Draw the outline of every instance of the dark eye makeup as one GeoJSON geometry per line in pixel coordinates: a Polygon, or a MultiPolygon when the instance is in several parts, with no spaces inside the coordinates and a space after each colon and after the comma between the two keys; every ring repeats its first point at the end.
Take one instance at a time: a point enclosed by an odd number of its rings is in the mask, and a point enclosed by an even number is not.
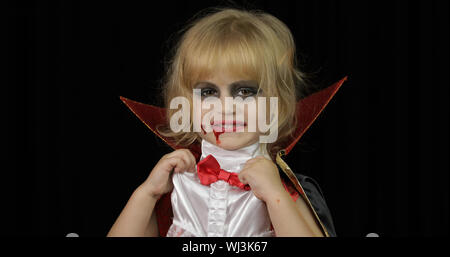
{"type": "Polygon", "coordinates": [[[243,98],[247,97],[254,96],[258,93],[258,88],[257,86],[247,85],[238,85],[240,86],[236,86],[231,89],[231,94],[233,97],[237,97],[238,96],[243,98]]]}
{"type": "Polygon", "coordinates": [[[213,88],[205,87],[207,88],[201,88],[201,96],[204,97],[212,96],[216,96],[218,97],[219,95],[217,90],[213,88]]]}
{"type": "MultiPolygon", "coordinates": [[[[229,85],[230,93],[231,97],[240,97],[244,98],[252,96],[256,96],[256,95],[261,93],[262,90],[259,88],[257,83],[253,81],[238,81],[233,83],[229,85]]],[[[200,82],[194,87],[201,90],[201,96],[204,97],[213,96],[220,97],[220,90],[215,84],[208,82],[200,82]]]]}

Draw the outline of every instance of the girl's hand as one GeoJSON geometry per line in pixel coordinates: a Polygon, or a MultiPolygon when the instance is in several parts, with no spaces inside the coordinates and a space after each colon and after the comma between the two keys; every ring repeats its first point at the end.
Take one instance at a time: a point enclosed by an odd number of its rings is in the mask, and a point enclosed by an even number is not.
{"type": "Polygon", "coordinates": [[[238,176],[241,182],[245,184],[249,184],[255,196],[262,201],[267,202],[270,196],[274,195],[278,192],[283,192],[284,188],[279,174],[277,166],[272,161],[268,159],[263,156],[258,156],[254,158],[247,161],[244,167],[238,176]]]}
{"type": "Polygon", "coordinates": [[[183,171],[195,172],[195,167],[196,161],[194,156],[189,150],[185,149],[179,149],[165,155],[160,159],[151,172],[149,176],[146,180],[140,187],[152,197],[158,199],[164,194],[170,192],[173,188],[173,183],[171,178],[173,173],[171,172],[185,172],[183,171]]]}

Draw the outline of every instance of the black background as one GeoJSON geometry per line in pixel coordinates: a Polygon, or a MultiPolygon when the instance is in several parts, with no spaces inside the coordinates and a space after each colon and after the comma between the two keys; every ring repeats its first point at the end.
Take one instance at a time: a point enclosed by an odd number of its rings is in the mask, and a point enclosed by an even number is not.
{"type": "MultiPolygon", "coordinates": [[[[120,95],[150,104],[159,104],[158,88],[164,71],[164,59],[176,38],[175,33],[194,15],[204,8],[220,5],[231,5],[226,1],[160,1],[104,1],[17,2],[1,2],[2,40],[1,62],[5,64],[1,78],[2,169],[1,188],[2,236],[63,236],[73,231],[83,237],[106,235],[134,189],[143,182],[158,159],[169,150],[119,100],[120,95]]],[[[427,1],[235,1],[240,7],[261,9],[274,15],[286,23],[293,32],[305,71],[319,71],[316,84],[324,87],[348,75],[348,80],[298,145],[288,156],[288,162],[293,170],[313,177],[320,183],[333,216],[338,236],[363,237],[372,231],[383,237],[448,235],[448,35],[448,0],[427,1]]]]}

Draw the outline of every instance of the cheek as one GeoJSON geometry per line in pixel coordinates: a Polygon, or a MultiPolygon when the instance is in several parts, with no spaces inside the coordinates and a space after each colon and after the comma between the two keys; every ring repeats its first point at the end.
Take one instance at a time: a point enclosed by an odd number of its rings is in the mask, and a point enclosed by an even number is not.
{"type": "Polygon", "coordinates": [[[202,123],[203,122],[203,118],[207,113],[211,111],[211,107],[210,109],[204,109],[200,108],[203,106],[199,105],[196,109],[194,113],[192,110],[192,114],[194,114],[190,117],[196,118],[200,118],[200,122],[202,123]]]}
{"type": "Polygon", "coordinates": [[[199,114],[200,114],[201,121],[203,124],[204,119],[203,118],[208,115],[207,119],[213,119],[215,112],[221,113],[219,112],[221,105],[220,101],[216,99],[214,99],[209,101],[207,100],[202,100],[201,105],[198,105],[197,112],[199,114]]]}
{"type": "Polygon", "coordinates": [[[261,109],[264,107],[258,107],[258,104],[257,107],[257,115],[256,113],[257,120],[264,120],[268,123],[270,119],[270,103],[267,98],[266,102],[265,109],[261,109]]]}
{"type": "Polygon", "coordinates": [[[254,118],[258,119],[258,105],[256,100],[252,100],[252,101],[241,106],[241,108],[237,109],[237,112],[242,112],[246,120],[249,120],[250,117],[256,117],[254,118]]]}

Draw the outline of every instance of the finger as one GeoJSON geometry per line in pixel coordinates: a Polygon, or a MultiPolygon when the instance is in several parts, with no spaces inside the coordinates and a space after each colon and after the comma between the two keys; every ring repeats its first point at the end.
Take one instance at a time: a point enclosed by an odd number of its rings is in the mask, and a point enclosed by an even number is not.
{"type": "Polygon", "coordinates": [[[168,154],[164,154],[161,158],[161,160],[164,159],[168,158],[170,153],[166,153],[168,154]]]}
{"type": "Polygon", "coordinates": [[[189,151],[186,149],[179,149],[175,150],[165,155],[165,156],[170,157],[178,156],[179,154],[185,151],[189,151]]]}
{"type": "Polygon", "coordinates": [[[193,164],[192,165],[192,171],[195,172],[196,170],[196,166],[195,168],[196,162],[196,160],[193,154],[191,154],[193,153],[189,151],[189,155],[191,159],[193,164]]]}
{"type": "Polygon", "coordinates": [[[178,151],[182,152],[182,153],[187,155],[191,159],[195,162],[195,158],[190,150],[186,149],[179,149],[178,151]]]}
{"type": "Polygon", "coordinates": [[[253,158],[250,162],[250,160],[245,163],[243,169],[248,169],[258,160],[253,160],[253,158]]]}
{"type": "Polygon", "coordinates": [[[186,149],[183,150],[179,152],[180,156],[185,161],[186,165],[184,172],[185,171],[192,172],[194,171],[195,163],[195,159],[190,151],[186,149]]]}
{"type": "Polygon", "coordinates": [[[186,165],[184,162],[185,161],[181,158],[173,157],[168,157],[170,158],[166,158],[166,160],[169,164],[171,168],[170,169],[177,173],[183,170],[186,165]]]}
{"type": "Polygon", "coordinates": [[[246,175],[246,174],[241,171],[238,176],[239,180],[244,184],[247,184],[246,175]]]}
{"type": "Polygon", "coordinates": [[[163,157],[168,158],[170,158],[176,156],[178,154],[179,150],[174,150],[176,151],[173,151],[169,153],[164,155],[163,157]]]}
{"type": "Polygon", "coordinates": [[[168,154],[166,158],[181,158],[185,164],[185,168],[181,171],[189,171],[193,170],[193,166],[195,165],[195,159],[192,154],[188,149],[179,149],[175,151],[174,151],[169,154],[168,154]],[[189,156],[192,155],[192,158],[189,156]]]}
{"type": "Polygon", "coordinates": [[[187,171],[194,172],[195,170],[195,166],[196,162],[195,158],[191,152],[192,151],[190,151],[186,149],[184,149],[183,153],[186,157],[189,162],[187,171]]]}

